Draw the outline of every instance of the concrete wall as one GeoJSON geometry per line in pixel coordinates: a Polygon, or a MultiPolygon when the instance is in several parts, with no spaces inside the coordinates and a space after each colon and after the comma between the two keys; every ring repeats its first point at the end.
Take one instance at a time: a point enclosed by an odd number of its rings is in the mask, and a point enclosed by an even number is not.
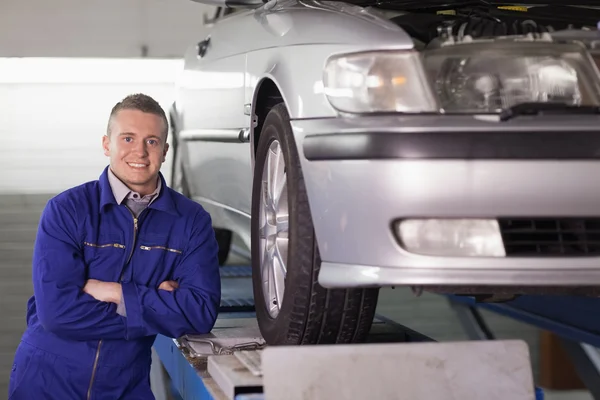
{"type": "MultiPolygon", "coordinates": [[[[205,38],[206,33],[203,23],[203,14],[214,12],[214,8],[187,0],[0,0],[0,142],[0,193],[54,193],[91,179],[96,179],[108,161],[102,153],[101,142],[110,108],[124,96],[133,92],[143,92],[153,96],[167,109],[173,101],[173,85],[180,59],[186,48],[205,38]],[[158,58],[173,58],[177,61],[159,61],[158,58]],[[43,60],[30,60],[29,57],[43,57],[43,60]],[[139,58],[124,62],[123,58],[139,58]]],[[[162,169],[166,176],[170,174],[170,156],[162,169]]]]}
{"type": "Polygon", "coordinates": [[[0,0],[0,57],[56,56],[61,57],[138,57],[147,54],[148,57],[179,57],[188,45],[204,39],[203,14],[215,8],[186,0],[0,0]]]}
{"type": "MultiPolygon", "coordinates": [[[[92,60],[70,59],[44,60],[14,60],[0,59],[0,163],[0,194],[55,193],[89,180],[96,179],[109,160],[103,155],[101,140],[106,130],[107,119],[113,105],[126,95],[135,92],[143,92],[152,96],[167,110],[174,100],[173,85],[181,64],[180,60],[92,60]],[[38,67],[42,72],[27,72],[38,67]]],[[[170,173],[171,156],[161,169],[168,179],[170,173]]]]}

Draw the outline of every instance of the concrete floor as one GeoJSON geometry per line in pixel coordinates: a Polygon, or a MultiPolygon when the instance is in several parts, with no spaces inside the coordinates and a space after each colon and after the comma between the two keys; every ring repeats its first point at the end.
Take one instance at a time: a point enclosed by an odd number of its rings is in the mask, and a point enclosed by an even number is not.
{"type": "MultiPolygon", "coordinates": [[[[3,322],[0,326],[0,400],[6,399],[8,384],[14,352],[25,327],[26,302],[32,293],[31,276],[31,252],[41,211],[49,196],[0,196],[0,316],[3,322]]],[[[466,338],[456,318],[443,297],[429,294],[416,298],[408,290],[398,289],[394,290],[383,290],[381,294],[378,313],[438,340],[462,340],[466,338]]],[[[537,373],[538,329],[491,313],[485,312],[486,319],[498,338],[514,338],[526,340],[530,347],[534,372],[537,373]]],[[[550,400],[593,400],[587,392],[548,393],[546,398],[550,400]]]]}

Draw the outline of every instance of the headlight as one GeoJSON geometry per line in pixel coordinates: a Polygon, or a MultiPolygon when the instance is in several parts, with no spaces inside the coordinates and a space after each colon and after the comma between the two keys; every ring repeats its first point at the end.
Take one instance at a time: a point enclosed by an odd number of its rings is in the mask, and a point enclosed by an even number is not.
{"type": "Polygon", "coordinates": [[[421,112],[425,111],[436,112],[438,107],[429,85],[428,79],[424,71],[419,53],[413,52],[371,52],[347,55],[331,58],[325,67],[324,84],[325,93],[333,106],[338,110],[352,113],[373,112],[421,112]]]}
{"type": "Polygon", "coordinates": [[[421,52],[391,51],[347,54],[333,57],[327,63],[324,74],[324,86],[326,95],[334,108],[349,113],[395,112],[497,113],[518,104],[536,102],[549,102],[570,105],[600,105],[600,88],[598,71],[585,48],[575,44],[563,44],[536,42],[499,42],[471,43],[448,46],[421,52]]]}

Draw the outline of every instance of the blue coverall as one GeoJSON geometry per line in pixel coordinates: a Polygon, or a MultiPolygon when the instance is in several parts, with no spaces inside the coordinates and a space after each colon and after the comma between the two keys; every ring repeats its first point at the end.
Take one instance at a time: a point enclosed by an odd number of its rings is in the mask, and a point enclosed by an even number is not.
{"type": "Polygon", "coordinates": [[[99,179],[68,190],[51,199],[43,211],[38,230],[33,257],[33,277],[34,293],[27,305],[27,328],[16,352],[9,385],[9,400],[142,400],[153,399],[149,382],[151,347],[157,334],[175,338],[185,334],[208,333],[213,327],[217,316],[221,293],[218,259],[218,248],[209,214],[198,204],[167,187],[162,176],[162,190],[157,199],[135,219],[126,206],[117,204],[111,190],[105,169],[99,179]],[[117,304],[98,301],[82,291],[87,279],[121,282],[127,317],[116,314],[117,304]],[[157,290],[160,283],[167,280],[176,280],[180,286],[174,291],[157,290]]]}

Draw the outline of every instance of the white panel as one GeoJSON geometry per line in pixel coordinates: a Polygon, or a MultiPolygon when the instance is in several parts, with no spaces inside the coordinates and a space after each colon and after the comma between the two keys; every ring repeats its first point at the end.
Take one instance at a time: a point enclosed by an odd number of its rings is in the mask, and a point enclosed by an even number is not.
{"type": "MultiPolygon", "coordinates": [[[[166,69],[164,75],[155,77],[159,83],[147,82],[131,83],[76,83],[72,84],[58,83],[20,83],[16,84],[0,83],[0,141],[0,168],[3,172],[0,178],[0,193],[56,193],[89,180],[97,179],[108,162],[102,151],[101,141],[106,129],[109,113],[114,104],[127,95],[136,92],[143,92],[155,98],[167,112],[174,99],[174,80],[176,76],[166,69]],[[168,82],[171,75],[173,82],[168,82]]],[[[166,178],[170,178],[170,152],[162,169],[166,178]]],[[[146,59],[140,68],[151,68],[156,61],[146,59]]],[[[111,72],[103,60],[104,78],[111,72]]],[[[115,66],[121,60],[114,60],[115,66]]],[[[0,71],[3,62],[0,58],[0,71]]],[[[79,60],[66,60],[74,63],[79,60]]]]}
{"type": "Polygon", "coordinates": [[[143,29],[145,41],[149,44],[149,56],[164,57],[182,57],[186,49],[190,46],[194,46],[207,36],[208,31],[203,25],[204,15],[212,17],[217,8],[187,0],[142,0],[145,4],[145,19],[146,23],[143,29]]]}
{"type": "Polygon", "coordinates": [[[534,384],[529,351],[526,342],[519,340],[495,340],[489,341],[435,342],[301,346],[268,346],[262,353],[262,362],[264,393],[266,400],[330,400],[352,400],[356,399],[379,400],[535,400],[534,384]]]}

